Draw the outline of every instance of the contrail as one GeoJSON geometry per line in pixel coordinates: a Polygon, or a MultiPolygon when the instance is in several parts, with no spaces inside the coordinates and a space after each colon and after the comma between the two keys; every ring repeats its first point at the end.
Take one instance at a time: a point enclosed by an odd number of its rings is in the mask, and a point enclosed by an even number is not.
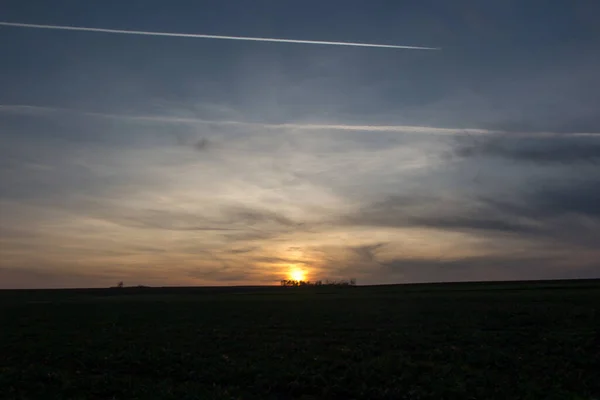
{"type": "MultiPolygon", "coordinates": [[[[326,130],[412,133],[450,134],[459,135],[463,134],[482,135],[504,135],[509,134],[517,137],[556,138],[558,134],[554,132],[515,132],[474,128],[453,128],[407,125],[359,125],[320,123],[268,123],[228,120],[213,120],[191,117],[182,117],[163,115],[135,115],[106,113],[65,108],[19,104],[0,104],[0,114],[44,115],[53,114],[80,115],[86,117],[130,121],[168,123],[201,124],[249,127],[264,129],[326,130]]],[[[600,138],[600,132],[569,132],[559,137],[565,138],[584,137],[600,138]]]]}
{"type": "Polygon", "coordinates": [[[46,25],[10,22],[0,22],[0,26],[60,30],[81,31],[107,33],[137,35],[158,36],[177,37],[215,39],[234,40],[264,42],[292,43],[303,44],[329,45],[380,48],[406,49],[417,50],[439,50],[441,48],[412,46],[378,44],[347,42],[321,41],[288,39],[252,37],[211,35],[203,34],[192,34],[163,32],[143,31],[113,29],[82,27],[54,25],[46,25]]]}

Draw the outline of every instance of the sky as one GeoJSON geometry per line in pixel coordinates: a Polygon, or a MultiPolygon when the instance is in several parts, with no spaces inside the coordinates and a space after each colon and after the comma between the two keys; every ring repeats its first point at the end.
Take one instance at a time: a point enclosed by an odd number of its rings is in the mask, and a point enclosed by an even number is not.
{"type": "Polygon", "coordinates": [[[3,0],[0,4],[1,22],[125,30],[433,47],[439,51],[150,36],[0,26],[0,288],[108,287],[122,281],[127,285],[270,285],[301,271],[307,280],[356,278],[359,284],[532,279],[600,278],[600,51],[599,3],[595,1],[339,1],[145,1],[3,0]]]}

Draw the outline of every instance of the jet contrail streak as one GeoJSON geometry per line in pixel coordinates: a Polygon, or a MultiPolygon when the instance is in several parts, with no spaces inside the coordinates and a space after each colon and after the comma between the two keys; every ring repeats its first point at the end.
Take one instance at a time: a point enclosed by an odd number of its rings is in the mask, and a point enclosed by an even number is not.
{"type": "Polygon", "coordinates": [[[236,40],[247,41],[289,43],[327,45],[346,46],[362,47],[383,48],[422,50],[440,50],[440,48],[428,47],[376,44],[347,42],[320,41],[287,39],[253,37],[231,36],[227,36],[200,34],[192,34],[163,32],[141,31],[84,27],[34,24],[9,22],[0,22],[0,26],[43,29],[79,31],[107,33],[137,35],[157,36],[178,37],[214,39],[236,40]]]}

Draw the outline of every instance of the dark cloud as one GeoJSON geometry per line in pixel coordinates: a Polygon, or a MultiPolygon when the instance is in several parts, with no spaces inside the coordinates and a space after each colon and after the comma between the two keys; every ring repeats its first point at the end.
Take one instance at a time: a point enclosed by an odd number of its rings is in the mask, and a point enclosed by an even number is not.
{"type": "Polygon", "coordinates": [[[567,183],[559,184],[549,183],[535,190],[526,198],[532,206],[534,212],[545,214],[546,216],[561,215],[577,215],[592,218],[600,218],[600,177],[584,177],[567,183]]]}
{"type": "Polygon", "coordinates": [[[200,139],[194,143],[193,148],[197,151],[204,151],[208,148],[210,143],[208,139],[204,138],[202,138],[200,139]]]}
{"type": "Polygon", "coordinates": [[[533,233],[538,237],[558,243],[575,245],[590,248],[597,248],[600,244],[600,193],[600,179],[584,178],[566,183],[544,182],[544,185],[534,186],[523,193],[516,200],[506,201],[487,199],[486,203],[489,208],[489,213],[510,220],[521,220],[526,219],[535,224],[536,228],[533,233]]]}
{"type": "Polygon", "coordinates": [[[374,244],[359,246],[350,247],[350,250],[354,253],[356,261],[360,262],[371,263],[377,263],[376,254],[377,250],[381,248],[388,243],[378,243],[374,244]]]}
{"type": "Polygon", "coordinates": [[[249,242],[268,240],[272,241],[277,239],[276,238],[284,233],[284,231],[273,231],[259,230],[253,229],[255,230],[240,230],[239,232],[229,233],[222,233],[223,238],[231,242],[242,242],[251,241],[249,242]]]}
{"type": "Polygon", "coordinates": [[[521,237],[525,240],[547,240],[592,248],[600,244],[600,238],[597,234],[600,229],[600,179],[594,179],[590,177],[563,183],[554,182],[550,180],[530,185],[517,192],[511,192],[502,198],[483,195],[470,197],[465,194],[459,199],[450,200],[432,197],[397,196],[367,205],[354,214],[341,218],[341,225],[401,228],[416,227],[490,235],[506,234],[521,237]]]}
{"type": "Polygon", "coordinates": [[[504,219],[506,216],[500,214],[494,215],[489,215],[489,212],[473,213],[462,210],[467,215],[459,215],[455,216],[451,215],[432,215],[413,218],[409,219],[409,223],[414,226],[457,231],[491,231],[503,233],[510,233],[519,234],[534,233],[538,230],[525,220],[521,221],[514,220],[510,221],[504,219]]]}
{"type": "Polygon", "coordinates": [[[239,241],[276,240],[278,237],[287,233],[306,231],[312,228],[307,224],[302,222],[298,222],[280,213],[271,210],[248,207],[241,205],[223,207],[223,216],[221,223],[227,226],[234,226],[239,227],[238,232],[224,233],[223,237],[228,240],[234,242],[239,241]]]}
{"type": "Polygon", "coordinates": [[[436,201],[434,198],[422,196],[406,195],[402,196],[398,195],[389,196],[382,200],[371,203],[357,211],[356,213],[342,217],[342,224],[362,226],[397,227],[408,226],[408,218],[416,212],[418,207],[424,204],[430,204],[436,201]]]}
{"type": "Polygon", "coordinates": [[[230,206],[225,208],[225,213],[227,216],[228,221],[233,223],[238,222],[252,226],[267,223],[274,223],[278,225],[289,227],[302,225],[279,213],[270,210],[253,208],[242,206],[230,206]]]}
{"type": "Polygon", "coordinates": [[[260,247],[254,246],[250,247],[249,247],[234,249],[232,249],[228,251],[230,254],[244,254],[252,252],[258,249],[260,247]]]}
{"type": "Polygon", "coordinates": [[[560,259],[548,256],[512,256],[507,253],[506,255],[471,257],[447,260],[441,259],[419,259],[399,258],[387,261],[381,263],[382,267],[380,273],[386,274],[390,273],[400,275],[404,281],[411,282],[477,281],[498,280],[554,279],[587,278],[597,278],[600,274],[600,263],[591,263],[575,265],[567,259],[560,259]],[[570,268],[565,266],[571,264],[570,268]]]}
{"type": "Polygon", "coordinates": [[[273,264],[310,264],[310,262],[308,261],[296,258],[276,257],[262,256],[264,257],[256,257],[252,258],[252,261],[257,262],[273,264]]]}
{"type": "Polygon", "coordinates": [[[225,226],[230,226],[238,228],[236,232],[224,233],[223,237],[230,241],[276,240],[276,238],[287,233],[298,232],[305,232],[311,229],[311,225],[302,222],[298,222],[278,212],[265,209],[248,207],[241,205],[233,206],[222,206],[223,215],[219,221],[225,226]]]}
{"type": "Polygon", "coordinates": [[[541,164],[579,164],[583,163],[596,164],[600,162],[600,137],[571,136],[565,135],[542,138],[535,138],[511,137],[507,135],[495,136],[488,138],[463,135],[458,137],[455,155],[461,157],[486,156],[497,157],[511,160],[541,164]]]}
{"type": "Polygon", "coordinates": [[[92,212],[98,217],[118,225],[137,228],[182,231],[225,231],[242,232],[240,234],[261,237],[263,233],[270,234],[264,230],[274,232],[303,226],[303,224],[297,223],[283,215],[273,211],[241,206],[224,206],[220,207],[221,214],[215,215],[197,213],[180,210],[142,209],[123,209],[107,211],[102,211],[101,204],[95,204],[101,210],[92,212]],[[251,232],[245,232],[248,228],[251,232]]]}
{"type": "Polygon", "coordinates": [[[337,245],[319,246],[306,249],[305,254],[309,254],[312,262],[309,264],[318,277],[325,279],[340,279],[357,278],[362,282],[364,278],[369,277],[381,270],[379,251],[385,248],[389,244],[386,242],[377,242],[361,245],[337,245]],[[312,260],[319,260],[315,262],[312,260]]]}
{"type": "Polygon", "coordinates": [[[537,233],[556,228],[555,224],[567,224],[585,226],[594,226],[600,223],[600,179],[585,178],[558,183],[551,181],[540,182],[524,190],[512,201],[482,197],[481,201],[486,205],[488,214],[500,216],[508,220],[513,219],[525,218],[538,223],[537,233]]]}
{"type": "Polygon", "coordinates": [[[420,227],[453,230],[476,230],[524,233],[536,230],[526,221],[506,220],[504,214],[490,213],[489,208],[483,203],[474,199],[467,199],[463,202],[453,201],[433,197],[397,196],[392,196],[382,201],[377,202],[362,208],[358,213],[345,217],[343,222],[352,225],[380,227],[420,227]]]}
{"type": "Polygon", "coordinates": [[[152,229],[178,231],[228,231],[237,230],[231,227],[221,226],[214,223],[205,217],[191,213],[176,211],[144,209],[140,210],[123,210],[108,212],[97,212],[98,216],[105,220],[122,226],[143,229],[152,229]]]}

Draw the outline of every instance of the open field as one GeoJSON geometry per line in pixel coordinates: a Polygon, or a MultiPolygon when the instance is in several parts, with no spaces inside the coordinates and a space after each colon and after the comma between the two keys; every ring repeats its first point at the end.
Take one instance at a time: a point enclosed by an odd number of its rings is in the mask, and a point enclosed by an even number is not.
{"type": "Polygon", "coordinates": [[[438,284],[342,288],[184,288],[0,291],[0,399],[319,399],[583,399],[600,398],[600,327],[600,281],[578,281],[438,284]]]}

